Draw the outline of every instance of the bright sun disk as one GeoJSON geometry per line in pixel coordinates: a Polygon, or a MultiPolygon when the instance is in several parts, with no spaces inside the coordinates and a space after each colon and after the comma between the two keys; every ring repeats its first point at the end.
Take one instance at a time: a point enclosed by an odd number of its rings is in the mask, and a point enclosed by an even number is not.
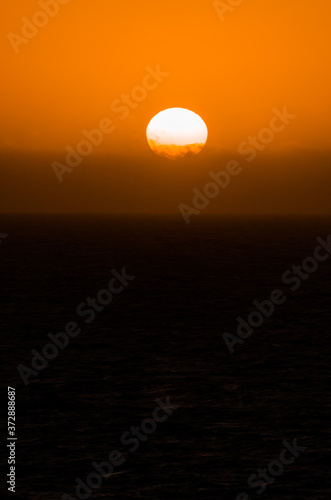
{"type": "Polygon", "coordinates": [[[189,110],[182,108],[170,108],[156,114],[149,123],[147,129],[147,140],[150,147],[156,154],[172,159],[183,157],[190,153],[198,154],[203,148],[207,140],[208,132],[206,125],[199,115],[189,110]]]}

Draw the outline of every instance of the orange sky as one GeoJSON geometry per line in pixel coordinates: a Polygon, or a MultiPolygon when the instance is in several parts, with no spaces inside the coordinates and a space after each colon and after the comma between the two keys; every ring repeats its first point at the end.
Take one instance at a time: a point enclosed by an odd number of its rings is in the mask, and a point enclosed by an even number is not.
{"type": "Polygon", "coordinates": [[[280,140],[295,142],[311,148],[327,148],[329,144],[331,105],[331,73],[329,61],[331,4],[325,0],[267,0],[245,0],[221,21],[212,2],[204,0],[168,0],[164,2],[149,0],[118,2],[106,0],[85,1],[69,0],[66,5],[60,5],[58,14],[26,44],[20,44],[16,55],[7,36],[9,32],[20,34],[23,26],[22,17],[30,19],[41,9],[36,0],[17,0],[3,4],[0,28],[2,36],[1,57],[4,72],[0,83],[3,100],[0,129],[2,146],[9,147],[47,149],[62,148],[80,139],[82,129],[92,128],[104,117],[112,118],[111,103],[140,84],[146,72],[144,67],[160,65],[162,70],[171,74],[118,126],[116,133],[102,146],[109,151],[120,151],[132,143],[138,148],[145,146],[145,128],[153,115],[168,107],[186,107],[200,114],[209,127],[209,146],[235,148],[246,136],[256,133],[269,118],[273,108],[287,105],[299,118],[280,140]]]}
{"type": "MultiPolygon", "coordinates": [[[[331,3],[324,0],[245,0],[221,21],[212,0],[168,0],[164,2],[149,0],[118,2],[107,0],[62,0],[55,15],[23,44],[13,40],[13,36],[22,35],[23,18],[32,19],[41,8],[39,0],[17,0],[4,3],[0,21],[1,39],[0,50],[3,70],[1,81],[2,109],[0,125],[0,147],[9,163],[8,150],[56,152],[56,159],[64,161],[67,145],[74,147],[84,138],[81,131],[95,129],[104,118],[111,120],[115,128],[93,152],[93,156],[98,154],[146,157],[161,171],[170,166],[150,153],[145,136],[146,125],[156,113],[169,107],[184,107],[198,113],[208,125],[209,136],[206,148],[194,162],[195,166],[219,151],[235,152],[241,143],[269,124],[274,109],[286,108],[297,117],[268,147],[269,153],[300,148],[315,150],[329,150],[331,103],[331,72],[329,63],[331,3]],[[140,103],[135,101],[128,113],[114,112],[123,96],[144,83],[148,82],[149,89],[140,103]],[[166,75],[160,83],[146,76],[157,66],[166,75]]],[[[195,181],[194,176],[186,177],[188,198],[195,181]]],[[[51,152],[44,167],[59,187],[49,164],[51,152]]],[[[177,181],[185,184],[186,172],[177,181]]],[[[43,0],[51,8],[55,0],[43,0]]],[[[304,168],[308,181],[309,165],[304,168]]],[[[110,165],[107,180],[113,171],[110,165]]],[[[85,163],[93,164],[90,157],[85,163]]]]}

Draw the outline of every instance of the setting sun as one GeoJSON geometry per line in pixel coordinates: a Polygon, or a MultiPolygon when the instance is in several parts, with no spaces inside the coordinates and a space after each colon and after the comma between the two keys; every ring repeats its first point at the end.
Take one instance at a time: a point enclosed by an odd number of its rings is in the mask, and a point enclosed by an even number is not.
{"type": "Polygon", "coordinates": [[[151,120],[147,128],[147,138],[149,146],[156,154],[164,156],[170,159],[174,159],[179,157],[183,157],[190,153],[198,154],[203,148],[207,140],[208,132],[207,127],[203,120],[195,113],[189,110],[181,108],[170,108],[159,113],[151,120]]]}

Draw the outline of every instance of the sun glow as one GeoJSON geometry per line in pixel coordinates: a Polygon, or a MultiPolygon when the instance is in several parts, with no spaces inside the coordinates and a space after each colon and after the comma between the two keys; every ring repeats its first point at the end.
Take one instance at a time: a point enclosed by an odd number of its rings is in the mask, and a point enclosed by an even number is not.
{"type": "Polygon", "coordinates": [[[189,110],[182,108],[170,108],[155,115],[148,125],[147,130],[147,138],[150,148],[157,154],[172,159],[183,157],[190,153],[197,154],[202,150],[207,140],[208,132],[206,125],[202,119],[195,113],[189,110]]]}

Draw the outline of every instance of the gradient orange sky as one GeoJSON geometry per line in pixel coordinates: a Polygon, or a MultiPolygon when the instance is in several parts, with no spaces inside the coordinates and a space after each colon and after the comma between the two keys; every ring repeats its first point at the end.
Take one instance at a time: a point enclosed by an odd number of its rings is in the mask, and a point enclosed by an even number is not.
{"type": "MultiPolygon", "coordinates": [[[[289,149],[330,150],[331,74],[329,61],[331,4],[325,0],[245,0],[221,21],[211,0],[168,0],[164,2],[149,0],[118,2],[106,0],[83,1],[71,0],[59,7],[59,12],[26,43],[19,46],[16,55],[7,33],[21,34],[24,17],[30,19],[42,8],[35,0],[18,0],[3,4],[0,22],[1,38],[0,50],[3,68],[1,81],[2,109],[0,128],[0,149],[6,156],[5,163],[10,163],[10,151],[30,151],[57,152],[58,158],[64,159],[66,145],[75,146],[82,138],[82,129],[94,129],[103,118],[114,119],[116,130],[107,136],[95,154],[147,157],[161,172],[170,165],[151,155],[145,137],[146,125],[156,113],[169,107],[184,107],[198,113],[208,125],[209,136],[206,148],[194,162],[195,170],[212,153],[236,151],[241,142],[269,124],[273,108],[281,109],[285,106],[297,116],[296,120],[267,147],[270,153],[289,149]],[[141,84],[146,74],[146,67],[157,68],[169,74],[123,121],[110,108],[112,102],[141,84]]],[[[196,179],[183,176],[175,180],[185,184],[188,200],[196,179]]],[[[79,182],[78,170],[68,177],[68,183],[79,182]]],[[[53,176],[48,158],[44,165],[48,175],[53,176]]],[[[9,205],[1,208],[5,211],[14,209],[8,199],[9,205]]],[[[54,177],[54,189],[60,189],[54,177]]],[[[5,179],[12,177],[5,169],[5,179]]],[[[113,169],[109,165],[108,180],[113,169]]],[[[21,209],[28,210],[29,203],[21,209]]]]}
{"type": "Polygon", "coordinates": [[[41,8],[35,0],[18,0],[4,3],[1,19],[1,58],[4,71],[1,80],[1,93],[3,97],[1,128],[1,145],[22,148],[60,148],[79,139],[81,130],[94,127],[102,117],[110,115],[109,108],[112,101],[141,82],[147,65],[158,65],[170,75],[131,115],[104,147],[119,150],[132,141],[138,146],[144,138],[145,128],[150,118],[157,112],[168,107],[185,107],[199,113],[207,123],[210,132],[209,145],[235,149],[241,139],[262,127],[274,107],[286,105],[300,117],[290,135],[290,139],[307,147],[327,148],[329,144],[331,112],[330,28],[331,4],[325,0],[267,0],[245,0],[221,21],[211,0],[169,0],[162,2],[150,0],[118,2],[106,0],[84,1],[70,0],[67,5],[61,5],[59,13],[27,44],[19,47],[20,53],[16,55],[7,37],[8,32],[21,33],[23,15],[29,19],[41,8]]]}

